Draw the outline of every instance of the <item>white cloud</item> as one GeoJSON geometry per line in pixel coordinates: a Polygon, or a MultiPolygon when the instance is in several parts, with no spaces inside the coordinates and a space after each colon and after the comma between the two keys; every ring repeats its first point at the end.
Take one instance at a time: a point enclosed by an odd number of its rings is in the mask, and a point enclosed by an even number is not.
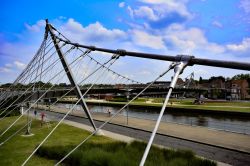
{"type": "Polygon", "coordinates": [[[59,16],[59,20],[60,19],[64,20],[68,18],[64,16],[59,16]]]}
{"type": "Polygon", "coordinates": [[[247,52],[250,53],[250,38],[244,38],[241,43],[237,44],[230,44],[226,45],[226,46],[229,51],[241,53],[247,52]]]}
{"type": "Polygon", "coordinates": [[[216,27],[221,28],[223,28],[222,22],[221,24],[219,21],[213,21],[212,24],[213,25],[216,27]]]}
{"type": "Polygon", "coordinates": [[[44,29],[45,25],[46,24],[44,20],[41,20],[37,21],[37,23],[33,25],[30,25],[27,23],[24,24],[27,29],[32,32],[38,32],[42,29],[40,28],[44,29]]]}
{"type": "Polygon", "coordinates": [[[6,67],[0,67],[0,73],[8,73],[12,71],[10,68],[6,67]]]}
{"type": "Polygon", "coordinates": [[[128,5],[127,9],[131,18],[134,18],[134,13],[133,9],[129,6],[128,5]]]}
{"type": "Polygon", "coordinates": [[[185,0],[139,0],[142,2],[146,4],[153,5],[154,10],[155,10],[162,14],[165,14],[173,12],[179,13],[181,15],[189,17],[192,15],[187,9],[186,4],[189,1],[185,0]]]}
{"type": "Polygon", "coordinates": [[[108,29],[104,27],[101,23],[97,22],[89,25],[85,27],[83,26],[78,22],[71,18],[67,21],[67,23],[62,26],[61,29],[66,35],[66,36],[70,36],[71,39],[75,41],[88,42],[88,43],[95,42],[102,42],[113,41],[122,40],[126,38],[126,34],[124,31],[117,29],[108,29]]]}
{"type": "Polygon", "coordinates": [[[250,1],[248,0],[241,0],[240,3],[239,7],[243,9],[245,13],[250,13],[250,1]]]}
{"type": "Polygon", "coordinates": [[[163,32],[164,36],[164,40],[172,46],[176,50],[178,50],[182,52],[184,51],[189,53],[193,53],[196,50],[201,50],[208,51],[215,54],[222,53],[224,52],[224,47],[219,45],[215,43],[212,43],[207,40],[205,35],[203,31],[201,29],[197,28],[186,28],[183,26],[178,24],[174,24],[169,27],[163,32]]]}
{"type": "Polygon", "coordinates": [[[121,8],[123,8],[125,6],[125,2],[120,2],[118,6],[121,8]]]}
{"type": "Polygon", "coordinates": [[[5,65],[5,66],[10,68],[10,67],[14,66],[12,64],[8,63],[6,64],[5,65]]]}
{"type": "Polygon", "coordinates": [[[14,61],[14,65],[19,69],[24,69],[26,66],[27,65],[19,61],[14,61]]]}
{"type": "Polygon", "coordinates": [[[138,3],[138,5],[134,7],[128,6],[127,9],[128,13],[133,20],[134,22],[136,18],[143,19],[143,23],[140,24],[146,25],[150,28],[152,27],[161,28],[165,28],[174,23],[182,23],[193,18],[193,14],[192,14],[187,10],[186,3],[188,1],[180,0],[175,1],[169,0],[164,1],[158,0],[154,1],[148,0],[140,0],[141,3],[138,3]]]}
{"type": "Polygon", "coordinates": [[[21,70],[23,70],[24,69],[26,65],[23,63],[19,61],[14,61],[13,64],[9,63],[6,64],[2,67],[0,67],[0,72],[3,73],[9,73],[16,70],[16,69],[21,70]]]}
{"type": "Polygon", "coordinates": [[[165,48],[164,41],[163,41],[161,36],[157,36],[149,34],[145,32],[137,30],[133,30],[132,32],[131,30],[131,34],[133,43],[139,46],[140,46],[156,49],[161,49],[165,48]]]}
{"type": "Polygon", "coordinates": [[[153,10],[154,9],[152,9],[147,6],[140,6],[139,8],[134,10],[133,13],[133,15],[137,15],[135,16],[143,18],[148,18],[150,20],[155,21],[159,19],[157,15],[155,15],[155,14],[153,10]]]}
{"type": "Polygon", "coordinates": [[[69,19],[68,19],[67,23],[64,25],[63,25],[62,29],[67,31],[71,31],[73,33],[81,33],[84,29],[84,27],[78,22],[71,18],[69,19]]]}
{"type": "Polygon", "coordinates": [[[207,42],[206,47],[205,45],[205,50],[214,54],[220,54],[225,52],[225,46],[224,45],[220,45],[215,43],[207,42]]]}

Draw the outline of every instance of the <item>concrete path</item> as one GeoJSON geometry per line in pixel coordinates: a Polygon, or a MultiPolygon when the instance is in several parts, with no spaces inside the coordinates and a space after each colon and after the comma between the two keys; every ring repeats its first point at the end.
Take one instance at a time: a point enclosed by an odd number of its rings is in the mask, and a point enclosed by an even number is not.
{"type": "MultiPolygon", "coordinates": [[[[239,134],[230,132],[222,131],[215,130],[204,127],[194,126],[182,125],[178,124],[168,123],[161,122],[160,127],[159,125],[158,133],[162,134],[166,134],[170,136],[178,137],[198,142],[200,142],[217,146],[226,147],[226,148],[238,150],[250,153],[250,135],[239,134]]],[[[127,125],[127,117],[120,115],[116,116],[111,122],[112,123],[126,126],[141,129],[148,131],[152,131],[156,122],[157,121],[135,118],[129,116],[127,125]]],[[[110,118],[108,112],[107,114],[103,113],[92,113],[93,118],[97,120],[104,121],[108,120],[110,118]]],[[[70,109],[60,108],[53,106],[51,110],[62,113],[66,113],[70,109]]],[[[78,116],[85,117],[84,113],[79,111],[74,111],[70,114],[78,116]]],[[[45,106],[41,106],[39,107],[45,109],[45,106]]]]}
{"type": "MultiPolygon", "coordinates": [[[[173,148],[190,149],[194,151],[198,155],[210,159],[234,165],[247,165],[250,161],[249,140],[250,140],[248,135],[245,135],[220,131],[216,131],[201,127],[195,127],[166,123],[162,123],[155,138],[154,143],[164,146],[173,148]]],[[[128,136],[126,139],[129,141],[133,138],[144,140],[147,142],[150,136],[153,127],[155,123],[155,121],[134,118],[129,118],[128,125],[126,125],[126,117],[122,116],[118,116],[111,123],[106,125],[103,129],[110,131],[110,132],[128,136]]],[[[77,111],[73,111],[74,116],[69,116],[66,118],[67,120],[83,124],[90,125],[88,119],[79,116],[84,116],[84,113],[77,111]]],[[[60,119],[63,115],[69,109],[53,107],[52,106],[51,110],[60,112],[61,113],[49,112],[45,112],[50,116],[60,119]]],[[[98,127],[103,123],[103,121],[109,118],[108,114],[99,113],[95,113],[93,116],[98,127]]],[[[114,135],[113,138],[120,137],[114,135]]],[[[124,139],[121,135],[120,140],[124,139]]]]}
{"type": "MultiPolygon", "coordinates": [[[[134,140],[136,139],[134,138],[123,135],[112,132],[105,130],[100,130],[103,132],[104,136],[117,140],[125,142],[129,142],[128,143],[133,141],[134,140]]],[[[93,128],[87,125],[83,124],[68,120],[64,120],[64,122],[63,123],[79,128],[92,132],[93,130],[93,128]]],[[[217,162],[217,163],[218,166],[230,166],[230,164],[222,163],[224,162],[214,161],[217,162]]],[[[161,145],[160,145],[155,145],[160,147],[169,148],[161,145]]],[[[198,156],[196,157],[200,157],[202,156],[198,156]]]]}
{"type": "MultiPolygon", "coordinates": [[[[134,141],[132,140],[136,140],[134,138],[119,134],[105,130],[101,130],[101,132],[104,136],[117,140],[125,142],[129,142],[127,143],[134,141]]],[[[93,128],[91,126],[87,125],[72,121],[68,120],[64,120],[64,122],[62,123],[68,124],[68,125],[83,129],[88,131],[93,132],[93,128]]]]}

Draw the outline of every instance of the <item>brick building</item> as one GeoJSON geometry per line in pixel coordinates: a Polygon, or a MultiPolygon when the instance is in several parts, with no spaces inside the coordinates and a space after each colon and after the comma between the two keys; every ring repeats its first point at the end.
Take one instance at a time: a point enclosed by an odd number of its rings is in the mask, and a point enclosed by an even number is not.
{"type": "Polygon", "coordinates": [[[244,79],[240,80],[231,80],[230,83],[230,94],[231,94],[230,96],[232,100],[239,100],[250,99],[250,94],[249,90],[250,92],[248,81],[244,79]]]}

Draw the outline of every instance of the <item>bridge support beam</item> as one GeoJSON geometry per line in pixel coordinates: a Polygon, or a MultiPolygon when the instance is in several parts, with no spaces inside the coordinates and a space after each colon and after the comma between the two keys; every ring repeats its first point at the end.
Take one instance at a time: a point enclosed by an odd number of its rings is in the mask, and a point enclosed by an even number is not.
{"type": "Polygon", "coordinates": [[[162,107],[156,123],[151,135],[151,136],[148,143],[143,155],[142,160],[141,158],[140,166],[144,166],[146,160],[150,149],[157,131],[160,124],[160,122],[164,113],[169,100],[171,94],[175,86],[180,74],[182,73],[184,69],[189,63],[190,59],[192,59],[192,57],[190,56],[182,56],[180,62],[174,62],[170,65],[170,69],[174,68],[174,75],[170,85],[169,90],[166,96],[164,103],[162,107]]]}
{"type": "Polygon", "coordinates": [[[46,27],[53,41],[55,47],[60,59],[66,73],[69,80],[71,84],[74,88],[75,92],[77,96],[80,100],[79,102],[87,116],[91,124],[95,131],[97,129],[94,122],[89,110],[82,94],[81,91],[74,78],[71,70],[65,58],[64,57],[62,52],[57,42],[57,40],[55,34],[54,34],[52,26],[49,24],[47,20],[46,21],[46,27]]]}

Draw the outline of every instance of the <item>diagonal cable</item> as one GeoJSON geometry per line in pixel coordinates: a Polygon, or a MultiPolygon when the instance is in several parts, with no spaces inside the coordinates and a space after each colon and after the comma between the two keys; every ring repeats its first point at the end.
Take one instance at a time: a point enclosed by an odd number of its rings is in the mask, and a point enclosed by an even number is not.
{"type": "MultiPolygon", "coordinates": [[[[24,162],[22,165],[23,166],[24,166],[35,153],[42,145],[50,136],[57,128],[62,122],[69,114],[76,106],[81,100],[88,92],[93,86],[96,83],[93,83],[87,90],[83,95],[82,98],[78,99],[78,100],[74,105],[64,116],[51,131],[44,139],[31,154],[24,162]]],[[[97,78],[96,82],[104,75],[102,74],[97,78]]],[[[113,63],[109,63],[111,64],[107,67],[109,68],[114,62],[113,63]]],[[[115,60],[117,59],[116,57],[115,60]]]]}
{"type": "MultiPolygon", "coordinates": [[[[43,94],[37,99],[35,103],[32,104],[29,108],[29,109],[28,109],[24,112],[25,114],[28,110],[32,109],[30,108],[33,107],[43,96],[55,86],[55,83],[54,85],[49,88],[49,89],[44,92],[44,94],[43,94]]],[[[24,114],[20,115],[3,133],[1,133],[0,137],[1,137],[15,124],[24,114]]],[[[49,81],[53,80],[55,78],[65,70],[63,69],[59,72],[58,73],[58,74],[50,80],[49,81]]],[[[77,58],[72,62],[71,61],[70,65],[77,61],[81,56],[77,58]]],[[[66,71],[65,75],[67,73],[66,71]]],[[[57,83],[59,81],[58,79],[57,83]]]]}
{"type": "MultiPolygon", "coordinates": [[[[33,88],[33,87],[35,83],[34,83],[29,87],[20,95],[19,96],[19,97],[12,102],[6,109],[5,107],[5,110],[0,113],[0,116],[4,113],[12,106],[13,106],[13,104],[17,101],[32,88],[33,88]]],[[[58,59],[48,66],[43,72],[47,71],[45,72],[47,73],[40,73],[44,75],[43,76],[47,74],[50,70],[49,70],[52,66],[52,68],[56,66],[55,65],[59,62],[60,58],[58,58],[58,59]]],[[[67,54],[74,48],[72,48],[68,50],[65,54],[67,54]]],[[[31,94],[27,99],[31,96],[34,94],[31,94]]],[[[45,85],[46,84],[42,85],[45,86],[45,85]]],[[[47,82],[49,82],[48,80],[47,82]]]]}
{"type": "Polygon", "coordinates": [[[95,134],[101,129],[108,123],[113,119],[125,108],[138,97],[145,91],[155,82],[162,77],[172,69],[170,67],[168,70],[164,72],[148,85],[132,99],[120,109],[114,114],[98,128],[94,131],[79,144],[72,150],[66,155],[57,163],[54,165],[57,166],[63,161],[72,153],[84,143],[95,134]]]}

